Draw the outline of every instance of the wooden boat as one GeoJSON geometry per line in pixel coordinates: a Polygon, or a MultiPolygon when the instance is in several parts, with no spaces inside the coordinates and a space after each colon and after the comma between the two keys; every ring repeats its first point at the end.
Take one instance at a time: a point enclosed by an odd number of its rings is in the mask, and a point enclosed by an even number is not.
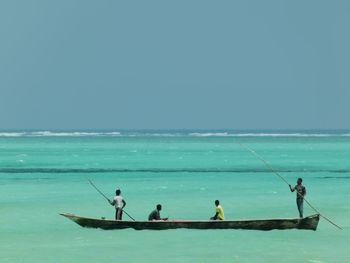
{"type": "Polygon", "coordinates": [[[182,228],[195,229],[236,229],[259,230],[265,230],[263,231],[278,229],[280,230],[291,229],[316,230],[320,216],[319,214],[312,215],[301,219],[297,218],[291,219],[271,219],[249,220],[241,220],[233,221],[229,220],[219,221],[211,221],[207,220],[203,221],[181,220],[155,221],[119,221],[106,219],[86,218],[67,213],[60,214],[68,218],[83,227],[92,228],[100,228],[106,230],[132,228],[136,230],[162,230],[182,228]]]}

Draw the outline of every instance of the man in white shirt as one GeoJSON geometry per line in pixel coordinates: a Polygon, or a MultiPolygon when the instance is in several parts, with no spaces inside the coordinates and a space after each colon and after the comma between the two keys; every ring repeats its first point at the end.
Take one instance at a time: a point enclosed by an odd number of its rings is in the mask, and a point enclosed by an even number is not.
{"type": "Polygon", "coordinates": [[[304,197],[306,194],[306,190],[305,186],[302,185],[302,178],[298,178],[297,183],[298,184],[294,187],[293,188],[290,184],[289,187],[291,192],[297,191],[296,192],[296,200],[297,206],[299,213],[300,218],[303,218],[303,205],[304,197]]]}
{"type": "Polygon", "coordinates": [[[109,200],[109,203],[114,206],[115,206],[116,211],[115,215],[115,219],[118,220],[122,220],[123,209],[126,205],[126,203],[122,196],[119,194],[121,194],[121,190],[120,189],[116,189],[116,195],[112,201],[109,200]]]}

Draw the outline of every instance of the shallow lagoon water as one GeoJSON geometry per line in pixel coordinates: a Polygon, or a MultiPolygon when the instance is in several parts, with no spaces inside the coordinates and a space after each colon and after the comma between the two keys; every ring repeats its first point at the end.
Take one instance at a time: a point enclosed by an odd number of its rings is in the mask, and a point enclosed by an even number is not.
{"type": "MultiPolygon", "coordinates": [[[[238,139],[253,149],[271,163],[293,185],[298,177],[303,178],[308,191],[307,199],[323,213],[344,228],[341,232],[322,219],[316,232],[295,230],[266,232],[241,230],[196,230],[140,231],[130,230],[110,231],[84,229],[57,214],[61,212],[69,212],[84,216],[114,218],[113,208],[89,185],[87,179],[91,179],[107,195],[112,197],[116,187],[120,187],[127,202],[126,211],[136,219],[144,220],[157,203],[163,204],[162,215],[175,219],[206,219],[214,214],[214,199],[220,199],[228,219],[296,217],[295,193],[290,193],[287,185],[272,173],[256,158],[237,144],[237,138],[222,136],[119,136],[86,136],[0,137],[0,232],[1,262],[104,262],[108,261],[131,262],[271,262],[349,262],[348,244],[350,235],[350,138],[345,136],[317,137],[253,137],[243,137],[238,139]]],[[[314,214],[312,210],[305,205],[305,214],[314,214]]],[[[124,213],[124,220],[128,219],[124,213]]]]}

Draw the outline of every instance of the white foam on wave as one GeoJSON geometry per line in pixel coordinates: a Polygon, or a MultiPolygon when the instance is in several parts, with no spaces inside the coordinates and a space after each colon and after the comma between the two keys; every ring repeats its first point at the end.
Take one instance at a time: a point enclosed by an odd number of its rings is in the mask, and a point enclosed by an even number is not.
{"type": "Polygon", "coordinates": [[[185,136],[194,137],[350,137],[350,133],[305,133],[301,132],[289,133],[282,133],[254,132],[240,133],[218,132],[200,132],[184,133],[178,132],[170,133],[168,132],[164,133],[158,132],[154,133],[144,132],[127,132],[122,134],[119,132],[96,132],[76,131],[72,132],[62,131],[34,131],[30,132],[0,132],[0,137],[89,137],[89,136],[93,137],[114,136],[137,137],[181,137],[185,136]]]}
{"type": "Polygon", "coordinates": [[[250,133],[246,134],[237,134],[232,136],[243,137],[339,137],[337,136],[344,137],[350,137],[350,133],[346,134],[341,134],[333,133],[335,134],[327,133],[282,133],[250,133]]]}
{"type": "Polygon", "coordinates": [[[56,137],[71,137],[90,136],[118,136],[122,134],[119,132],[63,132],[43,131],[35,131],[33,132],[0,132],[0,137],[56,137]]]}
{"type": "Polygon", "coordinates": [[[59,132],[43,131],[39,131],[37,132],[33,132],[29,135],[27,136],[42,137],[74,137],[93,136],[119,136],[120,134],[120,132],[59,132]]]}
{"type": "Polygon", "coordinates": [[[103,132],[105,133],[100,133],[100,135],[105,136],[119,136],[122,134],[119,132],[103,132]]]}
{"type": "Polygon", "coordinates": [[[27,133],[23,132],[0,132],[0,137],[20,137],[25,135],[27,133]]]}
{"type": "Polygon", "coordinates": [[[311,134],[305,133],[242,133],[240,134],[232,134],[232,136],[241,137],[324,137],[337,136],[337,134],[319,134],[315,133],[311,134]]]}
{"type": "Polygon", "coordinates": [[[142,136],[159,137],[175,137],[182,136],[182,134],[178,133],[141,133],[139,134],[126,134],[126,136],[134,137],[137,136],[142,136]]]}
{"type": "Polygon", "coordinates": [[[192,133],[188,134],[188,136],[201,137],[212,137],[210,136],[217,137],[334,137],[338,136],[343,137],[350,137],[350,133],[345,134],[341,134],[315,133],[231,133],[223,132],[221,133],[192,133]]]}
{"type": "Polygon", "coordinates": [[[229,136],[231,135],[226,132],[221,132],[219,133],[192,133],[188,134],[189,136],[202,137],[209,137],[213,136],[220,137],[229,136]]]}

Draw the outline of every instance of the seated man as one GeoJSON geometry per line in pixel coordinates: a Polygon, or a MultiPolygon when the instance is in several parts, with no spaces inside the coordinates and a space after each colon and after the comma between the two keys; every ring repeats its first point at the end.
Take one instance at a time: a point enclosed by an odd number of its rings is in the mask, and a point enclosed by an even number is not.
{"type": "Polygon", "coordinates": [[[157,205],[155,210],[151,212],[148,218],[149,221],[163,220],[164,221],[168,220],[168,218],[161,218],[160,216],[160,212],[162,208],[163,207],[159,204],[157,205]]]}
{"type": "Polygon", "coordinates": [[[209,219],[214,220],[224,220],[224,213],[223,209],[220,205],[220,204],[219,200],[217,200],[215,201],[216,209],[216,214],[212,217],[209,219]]]}

